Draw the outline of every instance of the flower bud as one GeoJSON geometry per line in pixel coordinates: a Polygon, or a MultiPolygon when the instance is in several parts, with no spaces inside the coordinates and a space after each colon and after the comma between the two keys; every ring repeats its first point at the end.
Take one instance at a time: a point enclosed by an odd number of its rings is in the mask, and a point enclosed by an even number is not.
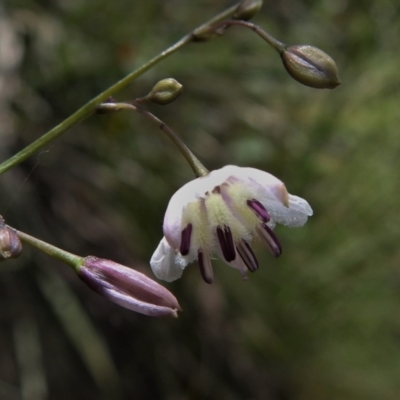
{"type": "Polygon", "coordinates": [[[243,0],[239,5],[236,10],[233,16],[234,19],[246,20],[250,20],[253,16],[259,12],[263,4],[263,0],[243,0]]]}
{"type": "Polygon", "coordinates": [[[183,86],[173,78],[168,78],[160,81],[154,85],[148,96],[148,97],[152,102],[157,104],[164,105],[169,103],[173,101],[180,96],[183,90],[183,86]]]}
{"type": "Polygon", "coordinates": [[[106,259],[102,259],[92,256],[84,257],[84,262],[78,271],[78,275],[90,288],[117,304],[133,311],[150,316],[170,316],[177,317],[177,311],[182,309],[174,295],[161,285],[139,272],[135,270],[106,259]]]}
{"type": "Polygon", "coordinates": [[[316,88],[328,88],[333,89],[341,83],[338,74],[338,69],[333,59],[327,54],[318,48],[307,45],[293,45],[285,48],[281,53],[281,57],[284,65],[289,74],[296,80],[304,85],[316,88]]]}
{"type": "Polygon", "coordinates": [[[22,251],[22,245],[20,240],[16,232],[5,224],[3,219],[0,216],[0,261],[2,261],[11,258],[18,258],[22,251]]]}
{"type": "Polygon", "coordinates": [[[204,42],[212,40],[223,35],[225,30],[225,29],[222,25],[221,27],[216,29],[211,25],[203,25],[196,29],[192,32],[192,40],[195,42],[204,42]]]}

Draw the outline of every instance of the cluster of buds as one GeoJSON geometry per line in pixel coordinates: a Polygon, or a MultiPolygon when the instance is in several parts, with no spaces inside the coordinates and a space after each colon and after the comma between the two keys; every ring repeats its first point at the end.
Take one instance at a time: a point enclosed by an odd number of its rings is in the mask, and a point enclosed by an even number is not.
{"type": "MultiPolygon", "coordinates": [[[[211,258],[215,255],[228,265],[237,269],[245,280],[248,271],[255,272],[260,266],[252,247],[252,242],[257,239],[264,243],[273,256],[279,257],[282,253],[282,245],[273,230],[277,224],[295,227],[303,226],[313,212],[307,201],[288,192],[283,182],[269,173],[257,169],[231,166],[208,172],[170,128],[148,111],[141,108],[140,104],[150,102],[161,105],[170,104],[182,94],[183,86],[174,79],[168,78],[157,82],[147,95],[127,103],[117,103],[111,97],[97,108],[97,113],[107,113],[127,109],[139,112],[158,123],[160,127],[174,142],[190,164],[198,178],[186,184],[173,195],[166,210],[163,227],[164,235],[150,261],[152,269],[157,278],[172,281],[179,278],[187,265],[197,260],[201,275],[205,282],[213,283],[214,275],[211,258]]],[[[57,258],[63,259],[65,253],[65,261],[74,267],[80,279],[96,292],[113,302],[130,310],[150,316],[176,316],[181,308],[175,296],[164,287],[140,272],[112,261],[91,256],[83,258],[70,254],[13,229],[6,224],[0,216],[0,261],[18,257],[22,250],[20,237],[51,255],[57,253],[57,258]]],[[[340,84],[337,67],[333,59],[320,49],[307,45],[295,45],[287,46],[275,39],[259,27],[247,21],[260,11],[263,0],[243,0],[238,6],[230,10],[231,20],[217,22],[221,16],[191,32],[190,41],[206,41],[223,34],[228,27],[238,25],[252,29],[277,50],[288,73],[300,83],[315,88],[334,88],[340,84]]]]}

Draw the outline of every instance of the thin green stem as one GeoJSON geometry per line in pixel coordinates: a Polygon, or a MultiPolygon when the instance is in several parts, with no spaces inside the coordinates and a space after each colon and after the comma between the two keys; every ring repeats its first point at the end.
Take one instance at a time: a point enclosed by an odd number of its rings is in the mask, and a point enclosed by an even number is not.
{"type": "Polygon", "coordinates": [[[69,265],[76,270],[83,264],[83,258],[63,250],[52,245],[48,243],[22,232],[10,227],[12,229],[16,232],[21,241],[29,244],[33,246],[52,257],[56,258],[65,263],[69,265]]]}
{"type": "MultiPolygon", "coordinates": [[[[116,83],[91,100],[69,117],[19,152],[7,160],[0,164],[0,175],[10,169],[17,165],[51,142],[73,126],[79,123],[94,113],[96,107],[108,98],[125,87],[155,65],[193,40],[193,31],[186,35],[174,44],[137,69],[132,72],[116,83]]],[[[234,13],[241,2],[231,7],[230,7],[197,28],[194,30],[214,24],[229,17],[234,13]]]]}
{"type": "Polygon", "coordinates": [[[197,177],[206,176],[209,172],[205,167],[192,152],[173,130],[166,124],[152,113],[135,105],[127,103],[111,103],[107,102],[100,105],[96,108],[101,112],[110,111],[118,111],[124,109],[135,111],[145,116],[158,124],[159,128],[169,137],[176,146],[187,161],[197,177]]]}
{"type": "Polygon", "coordinates": [[[257,34],[277,51],[280,53],[286,48],[286,45],[276,39],[260,27],[250,22],[239,20],[227,20],[216,24],[212,29],[217,30],[220,28],[227,28],[231,26],[242,26],[250,29],[257,33],[257,34]]]}

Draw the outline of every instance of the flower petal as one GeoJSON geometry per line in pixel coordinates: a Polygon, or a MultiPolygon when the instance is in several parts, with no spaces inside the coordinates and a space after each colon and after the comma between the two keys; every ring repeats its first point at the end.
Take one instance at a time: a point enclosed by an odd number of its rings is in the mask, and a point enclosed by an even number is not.
{"type": "Polygon", "coordinates": [[[104,290],[104,294],[110,298],[115,303],[123,307],[142,314],[150,316],[159,317],[167,316],[178,317],[177,312],[178,309],[174,309],[164,306],[159,306],[144,302],[133,298],[113,288],[108,288],[104,290]]]}
{"type": "Polygon", "coordinates": [[[157,278],[170,282],[175,280],[181,277],[184,268],[192,261],[187,257],[183,257],[178,253],[168,244],[167,240],[163,237],[154,253],[153,254],[150,263],[153,272],[157,278]]]}
{"type": "Polygon", "coordinates": [[[271,201],[269,198],[259,199],[264,206],[268,211],[270,215],[272,220],[280,224],[293,227],[300,227],[304,225],[307,221],[308,217],[312,215],[313,211],[307,201],[297,196],[289,195],[289,206],[287,207],[281,203],[277,201],[271,201]]]}

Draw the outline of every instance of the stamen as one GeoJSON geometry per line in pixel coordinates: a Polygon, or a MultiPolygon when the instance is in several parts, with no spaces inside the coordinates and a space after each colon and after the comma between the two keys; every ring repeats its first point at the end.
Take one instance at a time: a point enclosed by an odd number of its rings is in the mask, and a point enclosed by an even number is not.
{"type": "Polygon", "coordinates": [[[282,253],[282,248],[280,243],[277,237],[270,227],[269,226],[265,224],[261,224],[261,228],[257,228],[257,233],[258,232],[261,238],[267,245],[272,254],[276,256],[277,257],[281,255],[282,253]]]}
{"type": "Polygon", "coordinates": [[[255,272],[258,268],[259,267],[257,259],[251,248],[248,243],[244,240],[243,240],[237,244],[237,250],[244,263],[245,263],[247,267],[251,272],[255,272]]]}
{"type": "Polygon", "coordinates": [[[206,283],[211,284],[213,281],[213,271],[210,257],[207,251],[202,250],[198,250],[198,263],[200,268],[200,272],[203,279],[206,283]]]}
{"type": "Polygon", "coordinates": [[[243,280],[247,280],[248,279],[246,274],[248,269],[245,264],[242,258],[241,257],[237,257],[235,261],[232,263],[234,267],[235,267],[238,269],[243,280]]]}
{"type": "Polygon", "coordinates": [[[190,250],[191,237],[192,231],[192,224],[190,223],[182,230],[181,235],[180,253],[184,256],[188,254],[190,250]]]}
{"type": "Polygon", "coordinates": [[[270,216],[266,209],[265,208],[259,201],[255,199],[250,199],[252,200],[247,200],[247,204],[255,213],[260,219],[260,220],[264,222],[268,222],[270,220],[270,216]]]}
{"type": "Polygon", "coordinates": [[[219,225],[216,230],[221,249],[224,257],[227,262],[230,262],[236,259],[236,253],[232,234],[230,228],[227,226],[225,224],[223,230],[219,225]]]}

